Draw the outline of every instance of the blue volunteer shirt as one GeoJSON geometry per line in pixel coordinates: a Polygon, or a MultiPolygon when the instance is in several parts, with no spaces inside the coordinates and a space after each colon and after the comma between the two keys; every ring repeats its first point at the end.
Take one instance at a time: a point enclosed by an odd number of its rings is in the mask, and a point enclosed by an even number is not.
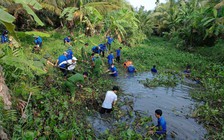
{"type": "Polygon", "coordinates": [[[184,70],[185,75],[186,74],[190,74],[191,73],[190,70],[184,70]]]}
{"type": "Polygon", "coordinates": [[[107,39],[107,43],[110,44],[114,41],[114,39],[108,36],[107,39]]]}
{"type": "Polygon", "coordinates": [[[115,72],[115,73],[111,75],[114,77],[118,76],[118,72],[116,68],[117,67],[113,67],[113,69],[111,66],[110,70],[111,72],[115,72]]]}
{"type": "Polygon", "coordinates": [[[158,131],[157,129],[156,134],[166,134],[166,123],[165,119],[161,116],[162,117],[158,118],[158,125],[157,123],[158,131]]]}
{"type": "Polygon", "coordinates": [[[151,72],[156,73],[157,73],[157,71],[154,67],[153,69],[152,67],[151,72]]]}
{"type": "Polygon", "coordinates": [[[99,55],[100,51],[100,48],[99,50],[98,46],[94,46],[93,48],[92,46],[92,50],[94,53],[98,53],[99,55]]]}
{"type": "Polygon", "coordinates": [[[120,56],[121,52],[120,48],[119,50],[118,48],[116,51],[117,56],[120,56]]]}
{"type": "Polygon", "coordinates": [[[2,35],[1,38],[1,43],[9,42],[8,41],[8,37],[4,35],[2,35]]]}
{"type": "Polygon", "coordinates": [[[42,43],[42,39],[43,38],[39,37],[34,40],[34,41],[36,45],[40,45],[42,43]]]}
{"type": "Polygon", "coordinates": [[[130,65],[127,69],[128,72],[130,73],[134,73],[135,71],[135,67],[132,65],[130,65]]]}
{"type": "Polygon", "coordinates": [[[101,51],[105,51],[106,49],[106,45],[102,44],[99,44],[100,48],[101,51]]]}
{"type": "MultiPolygon", "coordinates": [[[[66,61],[67,61],[67,57],[64,55],[62,55],[58,57],[58,66],[61,62],[66,61]]],[[[63,68],[66,68],[66,64],[63,64],[59,67],[63,68]]]]}
{"type": "Polygon", "coordinates": [[[108,61],[108,63],[110,66],[113,62],[114,57],[113,54],[109,54],[107,57],[108,61]]]}
{"type": "Polygon", "coordinates": [[[67,41],[67,43],[71,42],[71,38],[70,40],[67,36],[65,39],[64,37],[64,43],[66,43],[67,41]]]}
{"type": "Polygon", "coordinates": [[[67,58],[68,60],[72,59],[73,55],[73,53],[71,49],[69,49],[65,52],[67,52],[67,58]]]}

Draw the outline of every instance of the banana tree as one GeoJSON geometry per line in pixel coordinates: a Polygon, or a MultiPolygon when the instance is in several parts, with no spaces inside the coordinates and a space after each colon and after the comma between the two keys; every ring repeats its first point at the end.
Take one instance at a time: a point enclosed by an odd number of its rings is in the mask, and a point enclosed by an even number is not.
{"type": "Polygon", "coordinates": [[[12,23],[15,21],[15,17],[11,15],[7,12],[4,10],[0,8],[0,12],[2,16],[0,18],[0,23],[2,23],[11,34],[18,40],[18,39],[15,33],[14,28],[15,30],[15,25],[12,23]]]}
{"type": "Polygon", "coordinates": [[[105,34],[105,36],[109,34],[110,33],[115,33],[119,39],[119,41],[122,41],[122,37],[124,39],[127,33],[126,29],[128,29],[130,33],[134,34],[135,33],[133,32],[138,30],[138,25],[139,21],[135,16],[134,12],[127,9],[124,9],[110,13],[106,18],[105,21],[105,25],[107,30],[105,34]]]}
{"type": "MultiPolygon", "coordinates": [[[[19,40],[18,39],[15,32],[15,25],[13,23],[16,19],[16,18],[7,12],[7,8],[8,8],[13,5],[18,5],[18,6],[23,8],[28,14],[32,15],[32,16],[38,25],[42,26],[44,25],[40,19],[37,16],[34,12],[33,9],[36,10],[40,10],[41,8],[40,4],[35,0],[15,0],[11,1],[8,1],[6,7],[0,7],[0,13],[2,14],[0,18],[0,23],[3,24],[13,37],[17,40],[19,40]]],[[[3,2],[2,4],[1,2],[0,4],[4,6],[3,2]]]]}
{"type": "Polygon", "coordinates": [[[208,37],[215,36],[220,36],[218,35],[223,34],[224,30],[224,10],[223,8],[219,10],[219,13],[217,9],[213,8],[208,7],[210,8],[206,10],[208,15],[208,12],[210,16],[208,16],[204,17],[201,22],[202,22],[203,25],[206,29],[206,33],[204,37],[204,39],[208,37]]]}

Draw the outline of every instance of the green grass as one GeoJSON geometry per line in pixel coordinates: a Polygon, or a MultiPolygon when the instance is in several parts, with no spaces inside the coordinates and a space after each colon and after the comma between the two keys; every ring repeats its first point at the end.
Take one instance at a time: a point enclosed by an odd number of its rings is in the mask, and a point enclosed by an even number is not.
{"type": "MultiPolygon", "coordinates": [[[[87,82],[85,88],[77,90],[76,99],[72,100],[70,94],[61,91],[61,86],[64,81],[60,71],[52,67],[46,66],[45,54],[50,55],[50,60],[54,63],[61,54],[69,48],[63,44],[63,38],[67,36],[66,31],[60,31],[56,32],[49,32],[52,37],[43,37],[43,47],[39,54],[31,53],[34,39],[31,35],[20,32],[18,35],[22,43],[22,48],[18,50],[24,55],[23,57],[32,61],[35,59],[39,61],[34,66],[41,68],[45,65],[48,69],[48,73],[44,74],[39,74],[34,71],[28,71],[34,73],[34,77],[30,77],[21,70],[15,70],[15,67],[2,65],[8,72],[14,71],[13,75],[8,74],[6,80],[13,94],[13,98],[14,104],[13,108],[16,109],[18,99],[27,100],[29,93],[33,92],[32,101],[28,106],[27,111],[28,118],[21,120],[21,113],[17,110],[16,121],[10,121],[10,119],[4,119],[4,127],[12,138],[16,139],[23,138],[32,139],[36,138],[41,139],[55,139],[53,138],[70,139],[74,138],[82,139],[96,138],[90,126],[85,119],[86,116],[97,111],[102,103],[105,92],[112,88],[111,80],[104,72],[107,68],[107,59],[103,58],[104,63],[102,76],[98,79],[92,73],[87,64],[81,62],[81,48],[86,42],[90,44],[86,49],[90,57],[92,47],[106,41],[102,36],[87,37],[78,34],[72,38],[72,43],[74,55],[78,60],[76,71],[81,73],[85,71],[90,71],[91,80],[87,82]]],[[[210,137],[219,138],[223,136],[223,121],[222,117],[224,112],[223,107],[224,96],[223,95],[224,87],[222,83],[224,82],[223,75],[224,77],[223,67],[219,62],[214,63],[219,59],[215,57],[215,52],[220,51],[216,47],[221,48],[222,46],[215,46],[210,57],[204,55],[209,50],[208,48],[197,50],[201,53],[191,53],[177,50],[172,42],[168,42],[161,38],[153,37],[143,44],[137,44],[130,48],[122,45],[116,41],[112,46],[113,52],[121,46],[123,47],[121,55],[121,60],[122,64],[127,58],[132,61],[138,72],[150,71],[154,64],[160,74],[165,76],[168,71],[179,75],[183,72],[188,64],[191,65],[191,79],[199,77],[205,89],[203,92],[199,91],[191,94],[195,99],[202,100],[207,103],[198,108],[195,112],[195,116],[200,118],[201,121],[209,122],[207,127],[212,129],[210,137]],[[213,128],[220,132],[219,135],[214,133],[213,128]]],[[[129,136],[141,139],[142,137],[135,131],[130,130],[128,125],[124,124],[119,124],[115,130],[102,136],[102,139],[110,137],[112,139],[123,139],[129,136]]],[[[118,68],[120,74],[124,74],[125,70],[121,64],[115,63],[118,68]]],[[[124,114],[117,109],[115,109],[114,117],[118,118],[124,114]]],[[[174,81],[163,81],[163,84],[168,85],[174,81]]]]}

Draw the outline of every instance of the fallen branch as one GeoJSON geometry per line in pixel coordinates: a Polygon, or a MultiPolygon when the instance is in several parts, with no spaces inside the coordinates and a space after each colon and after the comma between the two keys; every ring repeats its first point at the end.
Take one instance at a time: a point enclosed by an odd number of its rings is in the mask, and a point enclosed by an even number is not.
{"type": "Polygon", "coordinates": [[[21,112],[23,112],[22,117],[22,118],[26,118],[26,116],[25,112],[27,109],[29,102],[31,98],[32,93],[32,91],[29,95],[27,103],[23,111],[21,112]]]}

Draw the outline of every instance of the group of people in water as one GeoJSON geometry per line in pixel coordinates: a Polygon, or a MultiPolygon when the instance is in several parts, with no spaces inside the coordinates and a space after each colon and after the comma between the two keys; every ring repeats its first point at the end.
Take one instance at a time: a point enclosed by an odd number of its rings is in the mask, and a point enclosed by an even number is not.
{"type": "MultiPolygon", "coordinates": [[[[88,77],[89,73],[85,71],[81,74],[75,72],[75,68],[77,63],[77,59],[74,55],[72,48],[72,41],[70,36],[66,36],[63,41],[66,46],[69,46],[68,50],[64,51],[62,55],[59,56],[55,64],[51,64],[53,65],[61,70],[66,80],[62,85],[62,91],[69,91],[74,100],[76,89],[82,87],[84,82],[88,77]],[[72,76],[67,78],[68,73],[72,73],[72,76]]],[[[90,59],[88,56],[85,49],[90,44],[86,43],[81,49],[82,62],[87,62],[89,61],[94,74],[98,77],[100,75],[99,70],[101,69],[102,61],[100,56],[105,57],[105,56],[109,50],[110,52],[107,57],[108,69],[109,74],[113,77],[118,77],[118,71],[115,65],[115,59],[117,64],[120,64],[121,60],[121,53],[122,47],[116,48],[116,58],[115,58],[111,49],[112,44],[115,40],[110,36],[106,36],[107,42],[92,47],[92,53],[90,59]]],[[[114,86],[112,89],[106,92],[106,95],[99,112],[102,114],[111,112],[117,100],[117,93],[119,90],[119,86],[114,86]]],[[[158,124],[150,129],[149,134],[166,134],[166,122],[162,115],[162,110],[158,109],[155,111],[155,115],[158,120],[158,124]]],[[[33,52],[39,52],[42,47],[43,43],[41,36],[35,36],[33,52]]],[[[133,73],[137,72],[137,71],[133,64],[132,60],[127,60],[123,63],[123,67],[127,70],[128,73],[133,73]]],[[[4,43],[8,42],[8,32],[4,31],[1,38],[1,43],[4,43]]],[[[150,72],[157,73],[156,66],[154,65],[150,72]]]]}

